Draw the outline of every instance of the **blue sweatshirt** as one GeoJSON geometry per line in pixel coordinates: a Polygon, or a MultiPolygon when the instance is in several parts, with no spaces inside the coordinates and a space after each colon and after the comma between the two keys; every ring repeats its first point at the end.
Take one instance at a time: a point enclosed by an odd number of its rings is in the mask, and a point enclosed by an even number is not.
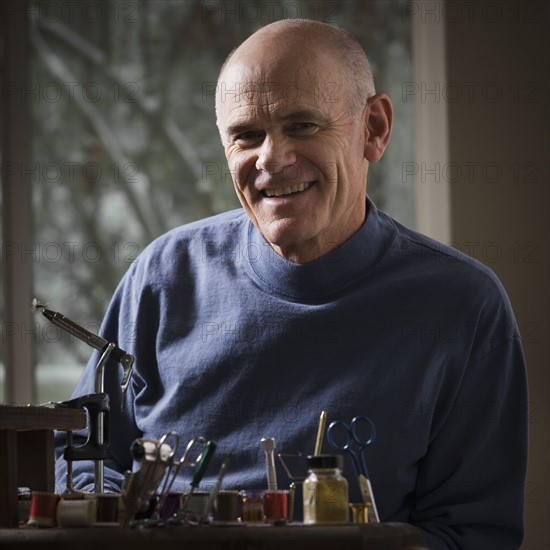
{"type": "MultiPolygon", "coordinates": [[[[381,521],[411,522],[420,528],[429,548],[499,549],[519,547],[523,531],[523,488],[526,466],[527,412],[526,378],[520,338],[508,298],[494,274],[478,262],[402,226],[369,202],[367,219],[361,229],[340,248],[307,264],[293,264],[276,254],[241,209],[174,229],[151,244],[130,268],[115,293],[102,325],[101,335],[136,356],[134,370],[123,413],[119,411],[121,369],[115,364],[106,364],[106,388],[111,397],[111,460],[106,461],[106,490],[120,490],[123,471],[132,468],[129,446],[136,437],[159,439],[165,431],[177,431],[183,445],[199,433],[218,443],[217,460],[204,483],[212,483],[225,453],[233,455],[224,488],[266,488],[265,460],[259,439],[274,436],[278,452],[312,454],[320,410],[327,410],[329,419],[349,421],[356,415],[368,416],[376,426],[376,440],[364,451],[381,521]]],[[[93,393],[97,357],[94,353],[73,395],[93,393]]],[[[75,463],[75,486],[91,491],[94,471],[89,463],[75,463]]],[[[350,462],[345,463],[344,473],[349,479],[351,501],[362,501],[350,462]]],[[[174,489],[187,489],[191,472],[183,470],[174,489]]],[[[64,484],[64,460],[58,460],[56,476],[61,488],[64,484]]],[[[288,477],[279,470],[279,487],[288,487],[288,477]]],[[[323,452],[332,452],[325,439],[323,452]]]]}

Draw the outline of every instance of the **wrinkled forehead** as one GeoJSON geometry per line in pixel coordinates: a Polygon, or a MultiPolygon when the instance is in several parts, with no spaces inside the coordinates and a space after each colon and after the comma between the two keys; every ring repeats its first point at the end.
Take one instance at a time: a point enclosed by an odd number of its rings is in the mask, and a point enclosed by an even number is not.
{"type": "Polygon", "coordinates": [[[221,75],[216,92],[216,106],[219,120],[222,124],[243,111],[258,114],[262,113],[282,112],[296,108],[306,108],[322,112],[339,107],[345,99],[345,81],[338,67],[319,59],[312,59],[309,63],[295,59],[286,61],[259,63],[240,61],[231,64],[221,75]]]}

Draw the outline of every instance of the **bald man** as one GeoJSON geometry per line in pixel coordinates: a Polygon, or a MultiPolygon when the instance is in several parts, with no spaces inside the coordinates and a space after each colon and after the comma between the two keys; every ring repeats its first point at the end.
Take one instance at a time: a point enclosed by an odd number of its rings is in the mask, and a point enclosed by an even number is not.
{"type": "MultiPolygon", "coordinates": [[[[251,36],[229,56],[221,71],[216,96],[217,123],[241,208],[175,229],[153,242],[123,277],[108,310],[100,333],[135,355],[134,372],[122,414],[119,399],[120,374],[114,364],[106,369],[106,386],[111,396],[111,459],[106,462],[107,490],[120,490],[124,470],[132,468],[129,447],[135,437],[159,439],[168,430],[176,431],[184,442],[199,434],[218,442],[218,465],[227,452],[233,456],[223,487],[239,489],[266,488],[265,463],[259,439],[273,436],[278,452],[312,453],[319,411],[327,409],[329,420],[368,416],[376,425],[376,437],[365,453],[381,520],[416,524],[428,548],[517,548],[522,540],[523,485],[526,466],[526,379],[519,334],[507,296],[493,273],[481,264],[406,228],[376,208],[367,195],[368,166],[381,158],[390,138],[393,108],[386,94],[376,93],[367,59],[357,42],[340,29],[313,21],[287,20],[268,25],[251,36]]],[[[94,354],[73,395],[93,393],[96,358],[94,354]]],[[[80,463],[75,466],[75,486],[85,489],[93,487],[93,471],[80,463]]],[[[362,500],[350,463],[344,464],[352,501],[362,500]]],[[[173,489],[188,487],[190,473],[182,472],[173,489]]],[[[64,463],[59,460],[57,476],[63,482],[64,463]]],[[[280,488],[290,482],[279,470],[280,488]]]]}
{"type": "Polygon", "coordinates": [[[391,103],[385,94],[375,94],[367,59],[358,44],[330,26],[301,21],[282,21],[267,27],[253,35],[231,55],[220,76],[216,105],[218,125],[237,195],[250,219],[278,254],[291,261],[302,264],[329,253],[343,244],[363,225],[366,215],[365,197],[368,165],[380,159],[389,140],[392,121],[391,103]]]}

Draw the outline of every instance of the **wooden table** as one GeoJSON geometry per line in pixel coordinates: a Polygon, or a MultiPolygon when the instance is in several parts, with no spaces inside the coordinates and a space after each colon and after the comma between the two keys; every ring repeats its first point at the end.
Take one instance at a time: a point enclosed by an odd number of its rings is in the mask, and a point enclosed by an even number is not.
{"type": "Polygon", "coordinates": [[[354,524],[335,526],[318,526],[294,524],[284,526],[240,524],[218,526],[212,525],[193,527],[168,527],[149,529],[134,529],[118,527],[108,527],[35,529],[27,528],[0,530],[0,547],[4,550],[19,550],[23,548],[46,550],[111,550],[130,548],[136,550],[300,550],[308,549],[323,550],[343,549],[348,550],[422,550],[418,532],[412,525],[400,523],[354,524]]]}
{"type": "Polygon", "coordinates": [[[53,492],[55,484],[54,471],[54,430],[73,430],[86,428],[86,416],[83,410],[64,408],[53,408],[37,406],[0,405],[0,527],[16,527],[18,522],[17,487],[27,487],[34,491],[44,491],[53,492]]]}

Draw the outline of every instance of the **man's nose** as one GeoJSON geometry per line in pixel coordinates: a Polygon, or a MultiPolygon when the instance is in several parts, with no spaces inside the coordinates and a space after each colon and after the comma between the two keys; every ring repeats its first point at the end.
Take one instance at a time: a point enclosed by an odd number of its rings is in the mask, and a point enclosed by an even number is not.
{"type": "Polygon", "coordinates": [[[261,146],[256,163],[256,169],[272,174],[280,172],[287,167],[296,163],[296,156],[291,141],[284,137],[275,137],[267,135],[264,140],[261,146]]]}

